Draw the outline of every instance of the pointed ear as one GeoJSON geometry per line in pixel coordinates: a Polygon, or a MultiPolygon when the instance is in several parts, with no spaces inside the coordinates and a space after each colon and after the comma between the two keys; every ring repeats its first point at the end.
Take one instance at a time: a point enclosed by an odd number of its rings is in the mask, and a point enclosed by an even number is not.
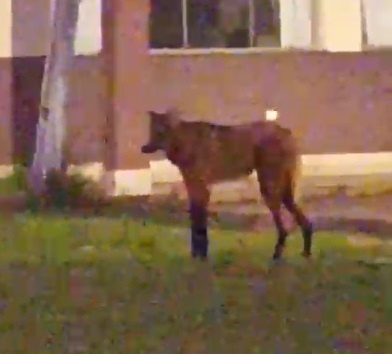
{"type": "Polygon", "coordinates": [[[171,128],[176,128],[181,122],[180,113],[178,110],[174,109],[171,109],[166,112],[166,116],[168,120],[169,124],[171,128]]]}
{"type": "Polygon", "coordinates": [[[169,115],[168,118],[169,125],[171,128],[175,128],[181,123],[181,119],[180,121],[179,117],[173,115],[169,115]]]}
{"type": "Polygon", "coordinates": [[[161,116],[162,115],[154,111],[150,111],[149,109],[148,114],[148,116],[150,124],[150,126],[155,126],[160,120],[161,116]]]}

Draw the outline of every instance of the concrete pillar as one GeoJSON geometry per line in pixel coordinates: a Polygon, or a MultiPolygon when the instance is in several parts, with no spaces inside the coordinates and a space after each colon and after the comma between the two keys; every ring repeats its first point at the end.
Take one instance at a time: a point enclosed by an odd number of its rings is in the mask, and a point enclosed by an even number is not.
{"type": "Polygon", "coordinates": [[[148,158],[140,153],[140,148],[147,138],[147,121],[146,112],[148,105],[146,85],[148,81],[149,58],[148,49],[148,28],[149,2],[145,0],[104,0],[103,7],[103,51],[104,65],[106,70],[108,107],[107,116],[106,146],[107,154],[106,158],[107,176],[107,187],[110,194],[117,195],[147,195],[151,193],[151,172],[148,158]]]}
{"type": "Polygon", "coordinates": [[[316,49],[327,50],[333,52],[353,52],[362,50],[362,33],[361,4],[361,0],[313,0],[313,25],[314,45],[316,49]]]}

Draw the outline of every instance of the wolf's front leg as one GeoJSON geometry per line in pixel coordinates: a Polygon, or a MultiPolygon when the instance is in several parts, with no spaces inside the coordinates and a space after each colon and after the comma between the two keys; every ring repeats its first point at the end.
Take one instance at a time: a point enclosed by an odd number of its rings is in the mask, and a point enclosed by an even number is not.
{"type": "Polygon", "coordinates": [[[194,201],[190,201],[190,208],[191,230],[191,253],[193,258],[207,259],[208,255],[208,247],[209,243],[208,236],[208,218],[207,205],[200,204],[194,201]]]}
{"type": "Polygon", "coordinates": [[[193,258],[207,259],[208,255],[208,246],[209,242],[208,237],[208,205],[210,196],[210,192],[207,184],[200,178],[196,178],[196,174],[192,173],[192,174],[183,173],[184,182],[186,186],[189,200],[190,209],[189,209],[191,225],[191,253],[193,258]]]}

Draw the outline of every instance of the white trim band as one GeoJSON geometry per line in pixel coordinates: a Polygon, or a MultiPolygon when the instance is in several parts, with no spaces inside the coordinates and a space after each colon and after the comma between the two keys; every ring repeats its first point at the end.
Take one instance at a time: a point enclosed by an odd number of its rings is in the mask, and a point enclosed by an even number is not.
{"type": "MultiPolygon", "coordinates": [[[[382,152],[378,153],[342,154],[302,155],[302,175],[307,176],[338,176],[361,175],[392,173],[392,152],[382,152]]],[[[158,161],[151,161],[150,165],[152,173],[152,183],[168,183],[181,181],[181,176],[178,169],[167,160],[162,160],[158,161]]],[[[255,178],[255,172],[250,177],[255,178]]]]}
{"type": "MultiPolygon", "coordinates": [[[[104,168],[102,163],[93,163],[80,166],[70,166],[69,173],[73,173],[77,172],[98,182],[103,176],[104,187],[108,194],[114,196],[128,195],[131,196],[147,196],[152,194],[153,190],[153,185],[160,184],[181,182],[182,178],[177,168],[167,160],[150,161],[150,168],[141,169],[109,171],[105,173],[104,168]]],[[[302,163],[301,174],[306,177],[334,177],[356,176],[368,176],[380,174],[392,174],[392,152],[382,152],[378,153],[302,155],[302,163]]],[[[240,184],[244,182],[244,178],[230,182],[225,182],[213,187],[216,191],[239,188],[240,184]]],[[[12,174],[13,168],[11,165],[2,165],[0,168],[0,178],[4,178],[12,174]]],[[[251,181],[256,179],[255,172],[250,177],[251,181]]]]}
{"type": "Polygon", "coordinates": [[[152,172],[150,168],[145,169],[125,170],[119,170],[107,172],[105,179],[105,189],[110,196],[147,196],[152,194],[152,172]]]}
{"type": "Polygon", "coordinates": [[[0,165],[0,179],[6,178],[13,174],[14,169],[12,165],[0,165]]]}

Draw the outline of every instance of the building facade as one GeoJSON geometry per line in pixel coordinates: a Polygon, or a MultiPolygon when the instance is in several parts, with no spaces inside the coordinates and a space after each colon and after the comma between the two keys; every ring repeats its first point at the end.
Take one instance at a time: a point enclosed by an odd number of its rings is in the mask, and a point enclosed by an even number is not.
{"type": "MultiPolygon", "coordinates": [[[[108,187],[118,194],[147,194],[151,188],[154,168],[163,171],[167,166],[158,155],[149,160],[138,151],[146,136],[146,111],[179,107],[187,118],[226,123],[235,123],[264,118],[268,110],[278,111],[278,121],[292,129],[299,138],[302,150],[313,173],[319,173],[326,166],[334,166],[342,172],[346,169],[392,171],[392,57],[392,0],[367,0],[173,0],[168,9],[161,0],[82,0],[76,45],[77,56],[71,75],[71,91],[68,108],[68,158],[74,165],[101,164],[106,171],[108,187]]],[[[3,0],[0,22],[0,138],[2,142],[0,165],[9,166],[20,161],[29,161],[34,145],[41,81],[49,34],[49,0],[37,0],[29,6],[24,0],[3,0]]]]}

